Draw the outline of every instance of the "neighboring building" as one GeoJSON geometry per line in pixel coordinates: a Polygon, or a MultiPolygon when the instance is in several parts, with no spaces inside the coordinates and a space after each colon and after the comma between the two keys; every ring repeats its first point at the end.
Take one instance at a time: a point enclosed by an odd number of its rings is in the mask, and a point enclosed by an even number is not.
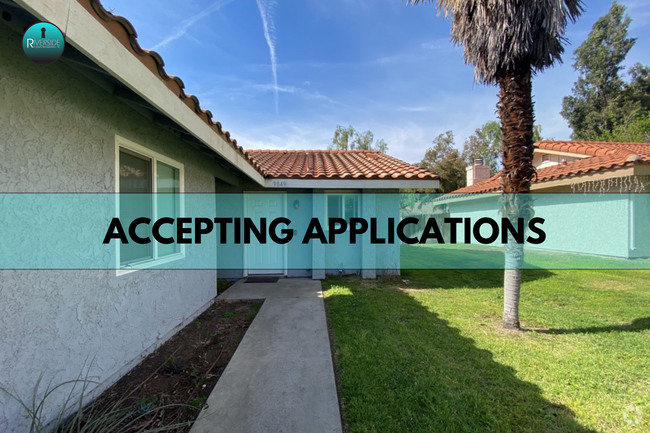
{"type": "MultiPolygon", "coordinates": [[[[554,234],[541,245],[528,247],[542,249],[610,256],[624,258],[650,257],[650,170],[650,143],[585,142],[581,141],[542,141],[537,143],[533,160],[537,170],[537,176],[531,187],[531,192],[535,194],[535,216],[546,217],[545,227],[548,233],[554,234]]],[[[446,216],[482,217],[487,216],[499,218],[497,201],[494,194],[502,191],[501,171],[487,180],[472,184],[436,199],[430,207],[429,212],[434,214],[433,207],[446,216]]]]}
{"type": "MultiPolygon", "coordinates": [[[[185,93],[181,79],[166,74],[161,56],[138,46],[135,30],[126,19],[110,14],[95,0],[61,1],[21,0],[0,2],[1,21],[0,28],[0,132],[0,193],[209,193],[205,199],[211,209],[224,208],[217,193],[263,192],[268,200],[261,204],[261,213],[308,211],[309,215],[379,215],[389,211],[374,201],[373,191],[396,191],[401,188],[438,188],[437,175],[377,152],[283,151],[245,151],[199,103],[197,97],[185,93]],[[27,26],[45,20],[67,31],[64,57],[44,67],[30,62],[21,50],[21,39],[27,26]],[[302,193],[306,199],[293,199],[291,193],[302,193]]],[[[41,391],[51,379],[53,385],[85,373],[99,384],[93,391],[95,395],[109,386],[179,329],[207,308],[216,296],[216,277],[238,277],[256,269],[256,263],[248,261],[248,268],[217,271],[223,258],[248,252],[236,250],[221,254],[213,269],[198,270],[129,269],[130,264],[148,262],[152,267],[183,260],[187,255],[176,246],[133,245],[118,250],[117,270],[0,270],[0,385],[29,401],[39,376],[44,373],[41,391]]],[[[375,268],[390,272],[399,272],[399,244],[383,249],[359,245],[350,258],[333,257],[320,248],[307,246],[275,255],[277,259],[299,254],[313,265],[300,271],[278,262],[284,275],[323,278],[327,269],[337,271],[342,260],[356,260],[363,277],[375,277],[375,268]]],[[[28,422],[20,405],[0,392],[0,432],[23,432],[28,422]]],[[[145,210],[156,215],[178,215],[179,204],[173,199],[144,203],[120,197],[121,218],[131,209],[145,210]]],[[[45,417],[55,415],[65,396],[56,394],[45,409],[45,417]]],[[[251,211],[242,194],[238,194],[242,213],[251,211]]],[[[21,233],[14,233],[2,243],[20,242],[21,233]]],[[[16,216],[22,210],[3,208],[2,212],[16,216]]]]}
{"type": "Polygon", "coordinates": [[[472,165],[468,165],[466,168],[466,185],[469,186],[486,180],[490,178],[490,166],[484,165],[484,161],[481,159],[475,159],[472,165]]]}
{"type": "MultiPolygon", "coordinates": [[[[650,174],[650,143],[631,143],[568,141],[543,141],[536,143],[534,154],[533,163],[537,169],[537,177],[531,187],[531,191],[538,192],[650,192],[644,188],[650,174]],[[628,180],[634,183],[628,185],[628,180]]],[[[497,192],[501,190],[501,171],[485,181],[468,183],[467,187],[451,192],[455,194],[497,192]]]]}

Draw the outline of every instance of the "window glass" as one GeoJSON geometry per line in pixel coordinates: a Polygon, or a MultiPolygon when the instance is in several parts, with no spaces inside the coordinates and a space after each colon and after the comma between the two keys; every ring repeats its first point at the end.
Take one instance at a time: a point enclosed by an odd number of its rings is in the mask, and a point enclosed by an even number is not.
{"type": "Polygon", "coordinates": [[[338,218],[342,217],[341,199],[341,195],[329,195],[327,203],[328,209],[328,218],[338,218]]]}
{"type": "Polygon", "coordinates": [[[355,195],[344,195],[345,207],[345,220],[349,223],[351,218],[356,218],[358,213],[358,197],[355,195]]]}
{"type": "Polygon", "coordinates": [[[346,194],[331,194],[327,196],[327,210],[328,218],[344,218],[349,226],[350,218],[358,217],[359,213],[358,207],[359,205],[359,200],[358,195],[346,194]]]}
{"type": "MultiPolygon", "coordinates": [[[[152,191],[152,167],[151,160],[145,157],[137,156],[125,151],[119,151],[119,189],[120,219],[123,227],[127,228],[135,218],[142,217],[153,218],[151,199],[146,199],[152,191]]],[[[152,244],[138,244],[132,241],[127,244],[120,244],[120,265],[124,265],[153,258],[153,249],[152,244]]],[[[140,224],[135,233],[141,237],[150,237],[150,230],[148,225],[140,224]]]]}
{"type": "MultiPolygon", "coordinates": [[[[157,161],[157,192],[156,197],[157,213],[156,218],[159,219],[165,217],[177,218],[180,214],[180,174],[178,169],[167,164],[157,161]]],[[[180,252],[180,246],[176,242],[171,244],[158,244],[158,257],[162,257],[180,252]]],[[[160,233],[162,237],[169,238],[173,237],[177,226],[169,224],[165,224],[160,227],[160,233]]]]}

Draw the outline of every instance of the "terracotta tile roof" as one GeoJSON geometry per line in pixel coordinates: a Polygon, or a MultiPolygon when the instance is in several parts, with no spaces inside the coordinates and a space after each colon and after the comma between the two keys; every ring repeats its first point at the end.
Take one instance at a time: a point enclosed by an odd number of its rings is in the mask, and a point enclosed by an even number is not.
{"type": "Polygon", "coordinates": [[[237,145],[237,141],[231,138],[229,132],[223,129],[221,123],[212,119],[212,112],[201,108],[197,97],[184,92],[185,85],[179,77],[168,75],[165,70],[165,64],[161,56],[155,51],[143,49],[139,44],[136,31],[132,24],[124,17],[113,14],[105,9],[99,0],[76,0],[128,50],[137,58],[159,79],[164,83],[166,87],[180,98],[183,102],[228,143],[243,155],[243,149],[237,145]]]}
{"type": "Polygon", "coordinates": [[[185,85],[180,78],[166,73],[162,57],[155,51],[143,49],[139,44],[136,31],[132,24],[124,17],[115,15],[105,9],[99,0],[76,0],[129,51],[193,111],[265,177],[292,178],[316,178],[413,179],[438,179],[437,175],[386,155],[370,151],[270,151],[258,150],[246,151],[231,137],[228,131],[223,130],[221,123],[213,120],[211,111],[201,109],[198,97],[184,92],[185,85]]]}
{"type": "MultiPolygon", "coordinates": [[[[567,163],[543,168],[537,170],[537,177],[534,183],[538,183],[565,178],[578,175],[627,166],[640,163],[650,163],[650,143],[589,142],[579,141],[543,141],[535,144],[540,149],[590,155],[590,157],[573,161],[567,163]]],[[[459,189],[452,193],[456,194],[481,193],[501,191],[501,171],[490,178],[473,185],[459,189]]]]}
{"type": "Polygon", "coordinates": [[[439,179],[437,175],[426,170],[377,151],[358,150],[348,151],[324,150],[248,150],[244,152],[250,160],[265,177],[276,178],[333,179],[393,179],[432,180],[439,179]]]}

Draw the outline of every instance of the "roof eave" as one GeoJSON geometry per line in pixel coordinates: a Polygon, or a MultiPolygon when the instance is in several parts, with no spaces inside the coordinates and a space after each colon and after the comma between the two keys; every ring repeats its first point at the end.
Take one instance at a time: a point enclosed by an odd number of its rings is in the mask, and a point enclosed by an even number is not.
{"type": "MultiPolygon", "coordinates": [[[[156,78],[148,68],[126,48],[122,44],[91,12],[78,1],[56,0],[16,0],[16,3],[40,19],[51,23],[66,31],[66,43],[70,44],[102,68],[117,80],[137,94],[170,119],[182,127],[190,134],[254,181],[261,185],[265,185],[265,179],[249,162],[243,154],[233,144],[229,143],[165,85],[161,79],[156,78]]],[[[90,7],[90,1],[80,0],[86,2],[90,7]]]]}
{"type": "Polygon", "coordinates": [[[419,179],[415,180],[409,179],[341,179],[319,178],[315,179],[299,178],[267,178],[265,182],[264,186],[271,189],[275,188],[290,189],[296,188],[311,189],[352,189],[356,190],[365,189],[438,189],[440,185],[440,181],[436,179],[427,180],[419,179]]]}

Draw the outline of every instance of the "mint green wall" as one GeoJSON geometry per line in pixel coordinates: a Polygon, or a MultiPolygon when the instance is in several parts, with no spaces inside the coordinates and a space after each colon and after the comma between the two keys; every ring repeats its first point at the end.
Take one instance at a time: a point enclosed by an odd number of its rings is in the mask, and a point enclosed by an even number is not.
{"type": "MultiPolygon", "coordinates": [[[[634,213],[637,250],[630,251],[631,210],[630,195],[626,194],[533,194],[535,216],[546,219],[542,227],[548,236],[542,245],[527,244],[526,248],[545,250],[572,252],[625,258],[650,255],[650,244],[648,224],[648,204],[647,195],[639,195],[634,213]]],[[[449,203],[450,217],[470,217],[474,221],[482,217],[488,217],[500,220],[498,194],[481,199],[471,199],[449,203]]],[[[458,242],[464,241],[462,234],[458,242]]]]}

